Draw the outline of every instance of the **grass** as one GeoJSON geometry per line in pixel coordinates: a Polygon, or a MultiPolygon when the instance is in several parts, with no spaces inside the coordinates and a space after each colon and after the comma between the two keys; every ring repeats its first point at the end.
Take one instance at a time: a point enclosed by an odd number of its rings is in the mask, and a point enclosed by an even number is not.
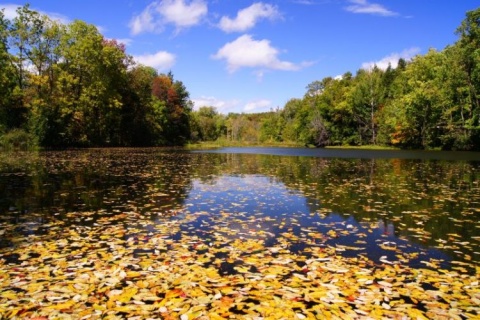
{"type": "Polygon", "coordinates": [[[304,145],[298,143],[288,142],[277,142],[271,141],[265,142],[243,141],[233,141],[224,139],[220,139],[215,141],[203,141],[195,143],[190,143],[186,145],[186,149],[211,149],[227,147],[304,147],[304,145]]]}
{"type": "MultiPolygon", "coordinates": [[[[281,142],[271,141],[263,142],[241,141],[233,141],[224,139],[220,139],[215,141],[203,141],[195,143],[191,143],[186,145],[186,149],[211,149],[229,147],[306,147],[305,145],[299,143],[291,142],[281,142]]],[[[368,145],[358,146],[341,145],[337,146],[329,146],[325,148],[338,149],[348,149],[371,150],[401,150],[398,148],[389,146],[379,145],[368,145]]],[[[307,147],[314,148],[314,145],[308,145],[307,147]]]]}
{"type": "Polygon", "coordinates": [[[371,145],[353,146],[345,145],[342,145],[338,146],[329,146],[325,148],[340,149],[349,149],[368,150],[402,150],[399,148],[390,146],[380,145],[371,145]]]}

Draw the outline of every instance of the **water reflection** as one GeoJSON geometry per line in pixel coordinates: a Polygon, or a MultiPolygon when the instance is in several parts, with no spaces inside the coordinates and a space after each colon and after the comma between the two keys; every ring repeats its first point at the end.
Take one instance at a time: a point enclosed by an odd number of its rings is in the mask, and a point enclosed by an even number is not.
{"type": "Polygon", "coordinates": [[[315,203],[296,190],[288,188],[282,183],[261,175],[222,175],[205,183],[195,180],[191,191],[185,202],[191,213],[202,212],[207,213],[193,225],[195,230],[214,230],[230,241],[234,239],[263,241],[269,246],[275,247],[281,244],[276,240],[282,236],[291,240],[286,247],[287,250],[296,254],[305,254],[304,250],[309,246],[324,247],[335,247],[342,255],[350,257],[364,255],[376,262],[391,262],[401,260],[403,255],[412,267],[419,267],[427,261],[438,261],[438,267],[447,267],[452,258],[446,253],[434,248],[429,248],[423,243],[416,243],[403,236],[394,222],[385,217],[379,216],[372,218],[345,213],[341,214],[329,211],[319,202],[315,203]]]}
{"type": "Polygon", "coordinates": [[[79,225],[94,226],[99,220],[115,217],[116,223],[130,223],[121,214],[133,213],[156,224],[174,220],[183,221],[174,238],[181,239],[183,233],[195,234],[208,240],[218,241],[217,237],[245,239],[260,239],[273,248],[281,247],[302,255],[309,246],[333,246],[343,255],[367,255],[375,261],[396,261],[404,259],[414,266],[428,263],[433,266],[446,267],[451,260],[456,268],[480,264],[480,162],[395,158],[348,158],[293,156],[278,156],[279,148],[274,155],[229,153],[194,153],[163,149],[140,149],[98,150],[16,154],[2,158],[0,163],[0,246],[6,250],[23,236],[45,234],[51,223],[61,221],[63,227],[79,225]],[[289,243],[278,243],[280,239],[289,239],[289,243]]]}
{"type": "Polygon", "coordinates": [[[226,148],[197,151],[197,152],[240,154],[260,154],[286,156],[305,156],[310,157],[354,159],[410,159],[433,160],[471,161],[480,161],[480,152],[464,152],[462,151],[456,152],[410,150],[379,150],[357,149],[339,149],[333,148],[329,149],[317,148],[313,149],[309,148],[293,148],[271,147],[230,147],[226,148]]]}

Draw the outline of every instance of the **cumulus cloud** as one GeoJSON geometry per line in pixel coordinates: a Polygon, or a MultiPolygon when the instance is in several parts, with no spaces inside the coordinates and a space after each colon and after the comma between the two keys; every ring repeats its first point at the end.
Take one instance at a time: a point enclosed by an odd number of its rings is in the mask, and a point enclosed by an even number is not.
{"type": "Polygon", "coordinates": [[[240,32],[245,31],[254,27],[257,22],[262,19],[266,19],[273,20],[281,17],[281,15],[276,7],[272,5],[259,2],[254,4],[244,9],[238,11],[237,16],[233,19],[226,16],[222,17],[219,24],[220,29],[226,32],[240,32]]]}
{"type": "MultiPolygon", "coordinates": [[[[11,4],[0,4],[0,10],[4,8],[4,15],[6,19],[13,20],[16,16],[17,18],[17,14],[16,10],[20,7],[22,7],[21,5],[11,4]]],[[[41,11],[42,10],[37,10],[33,8],[30,9],[37,11],[40,14],[48,16],[51,20],[57,21],[63,24],[67,24],[71,21],[67,17],[58,13],[41,11]]]]}
{"type": "Polygon", "coordinates": [[[239,37],[235,40],[226,44],[218,50],[216,54],[211,57],[214,59],[225,60],[227,64],[227,68],[229,72],[234,72],[240,68],[244,67],[292,71],[298,70],[307,65],[307,63],[297,64],[287,61],[283,61],[278,58],[279,50],[271,46],[270,41],[268,40],[255,40],[248,34],[239,37]]]}
{"type": "Polygon", "coordinates": [[[175,26],[177,30],[180,30],[199,24],[208,11],[207,3],[202,0],[195,0],[191,1],[181,0],[164,0],[150,3],[139,15],[133,17],[130,22],[129,25],[132,34],[135,35],[145,32],[162,32],[166,24],[171,24],[175,26]]]}
{"type": "Polygon", "coordinates": [[[143,32],[160,32],[163,28],[161,23],[155,21],[153,17],[154,13],[155,2],[146,7],[143,12],[138,15],[133,17],[129,24],[129,26],[133,35],[139,34],[143,32]]]}
{"type": "Polygon", "coordinates": [[[201,97],[192,99],[194,104],[194,108],[197,110],[202,107],[208,106],[209,107],[215,107],[218,112],[223,114],[227,114],[230,112],[239,112],[239,111],[247,113],[262,112],[270,110],[272,103],[270,100],[264,99],[259,99],[248,102],[244,104],[239,100],[235,99],[229,100],[224,100],[211,96],[201,96],[201,97]]]}
{"type": "Polygon", "coordinates": [[[272,102],[270,100],[264,99],[261,99],[249,102],[244,106],[243,111],[248,113],[249,112],[259,112],[268,111],[271,106],[272,102]]]}
{"type": "Polygon", "coordinates": [[[192,99],[192,100],[194,104],[194,108],[198,110],[200,108],[206,106],[211,107],[215,107],[218,112],[221,113],[227,113],[239,106],[240,102],[239,100],[222,100],[215,97],[209,96],[202,96],[199,98],[192,99]]]}
{"type": "Polygon", "coordinates": [[[198,24],[201,20],[208,12],[207,4],[200,0],[195,0],[190,2],[189,4],[184,2],[184,0],[163,0],[160,4],[156,10],[162,15],[166,22],[175,24],[178,27],[189,27],[198,24]]]}
{"type": "Polygon", "coordinates": [[[396,68],[398,64],[398,60],[401,58],[408,61],[412,59],[416,55],[420,53],[420,48],[415,47],[404,50],[399,53],[393,53],[377,61],[367,62],[363,63],[361,67],[367,70],[372,68],[375,66],[383,70],[387,69],[390,64],[392,68],[396,68]]]}
{"type": "Polygon", "coordinates": [[[370,14],[384,16],[394,16],[399,14],[390,10],[386,8],[380,4],[374,3],[370,3],[366,0],[348,0],[352,4],[344,8],[349,12],[363,14],[370,14]]]}
{"type": "Polygon", "coordinates": [[[165,51],[159,51],[159,52],[152,54],[138,55],[133,57],[135,61],[141,64],[152,67],[160,71],[165,71],[169,70],[175,64],[176,60],[175,55],[165,51]]]}

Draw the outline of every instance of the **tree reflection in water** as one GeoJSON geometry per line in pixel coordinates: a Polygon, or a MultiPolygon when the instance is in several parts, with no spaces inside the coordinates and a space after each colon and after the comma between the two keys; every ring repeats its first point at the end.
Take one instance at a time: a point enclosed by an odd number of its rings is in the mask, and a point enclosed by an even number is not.
{"type": "Polygon", "coordinates": [[[297,156],[286,148],[283,155],[191,152],[165,149],[99,149],[9,155],[1,160],[0,203],[3,235],[0,247],[9,247],[22,236],[45,234],[51,222],[60,221],[64,227],[77,225],[92,226],[100,219],[119,216],[118,223],[122,223],[121,213],[134,212],[156,224],[170,219],[185,219],[185,215],[192,215],[178,232],[177,239],[184,232],[196,233],[200,236],[209,235],[219,227],[231,229],[228,236],[245,239],[261,237],[270,247],[278,245],[278,235],[291,234],[290,251],[300,253],[309,246],[335,246],[347,256],[363,254],[374,260],[399,260],[403,254],[414,267],[429,259],[444,261],[446,267],[450,260],[459,261],[471,267],[479,264],[480,225],[478,217],[480,213],[480,164],[476,161],[396,158],[352,158],[297,156]],[[391,243],[395,244],[395,250],[387,245],[391,243]]]}

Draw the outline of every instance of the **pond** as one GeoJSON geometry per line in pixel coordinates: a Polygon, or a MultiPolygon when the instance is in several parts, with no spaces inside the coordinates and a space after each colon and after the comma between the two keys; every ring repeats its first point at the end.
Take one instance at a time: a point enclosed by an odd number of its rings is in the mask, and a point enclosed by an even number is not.
{"type": "Polygon", "coordinates": [[[364,317],[469,319],[480,316],[480,153],[389,151],[289,148],[228,148],[224,149],[190,151],[179,149],[101,149],[2,154],[0,160],[0,314],[5,317],[67,316],[98,318],[118,317],[203,319],[240,318],[360,318],[364,317]]]}

